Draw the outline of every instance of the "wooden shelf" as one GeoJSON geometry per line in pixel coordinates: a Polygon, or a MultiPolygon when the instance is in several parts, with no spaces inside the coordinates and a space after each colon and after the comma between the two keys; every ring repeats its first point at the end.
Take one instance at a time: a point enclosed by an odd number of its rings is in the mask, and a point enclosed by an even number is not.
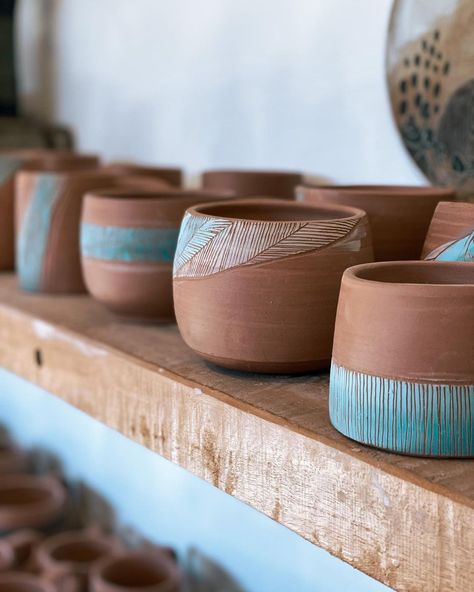
{"type": "Polygon", "coordinates": [[[175,326],[143,326],[119,321],[87,296],[54,297],[21,293],[17,289],[13,275],[0,275],[0,365],[53,393],[98,420],[174,462],[281,523],[360,570],[398,590],[441,592],[474,590],[474,464],[470,461],[428,460],[393,455],[360,446],[338,434],[329,423],[327,409],[328,376],[322,375],[280,378],[232,373],[207,366],[184,345],[175,326]]]}

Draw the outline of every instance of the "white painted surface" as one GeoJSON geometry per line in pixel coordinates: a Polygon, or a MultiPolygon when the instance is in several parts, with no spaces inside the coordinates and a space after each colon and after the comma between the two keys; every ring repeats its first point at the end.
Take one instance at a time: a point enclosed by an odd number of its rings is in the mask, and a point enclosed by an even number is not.
{"type": "Polygon", "coordinates": [[[203,168],[228,166],[297,168],[344,182],[422,182],[422,178],[404,150],[391,118],[384,73],[385,41],[392,0],[173,0],[21,0],[21,82],[24,106],[29,110],[71,125],[76,131],[80,149],[98,151],[108,157],[130,157],[144,161],[182,164],[192,176],[203,168]]]}
{"type": "Polygon", "coordinates": [[[226,587],[206,590],[212,592],[383,592],[389,589],[311,544],[286,528],[192,475],[179,467],[114,432],[53,396],[6,371],[0,369],[0,425],[6,426],[14,437],[25,446],[40,446],[59,456],[69,479],[84,481],[112,504],[120,522],[136,529],[156,542],[173,545],[185,561],[192,548],[211,559],[214,564],[224,569],[241,588],[226,587]]]}

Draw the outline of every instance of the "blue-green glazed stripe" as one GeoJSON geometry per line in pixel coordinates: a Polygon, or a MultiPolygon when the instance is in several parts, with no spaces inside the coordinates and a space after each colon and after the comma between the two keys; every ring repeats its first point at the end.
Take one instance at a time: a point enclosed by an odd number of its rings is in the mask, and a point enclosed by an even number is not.
{"type": "Polygon", "coordinates": [[[413,455],[447,457],[474,457],[474,384],[457,385],[409,382],[380,377],[350,370],[333,362],[331,368],[329,402],[330,419],[335,428],[345,435],[359,442],[384,449],[413,455]]]}
{"type": "Polygon", "coordinates": [[[81,253],[83,257],[89,257],[103,260],[133,262],[147,262],[172,263],[176,249],[178,239],[179,229],[167,228],[129,228],[113,226],[104,226],[88,223],[81,223],[81,253]]]}
{"type": "Polygon", "coordinates": [[[58,195],[58,182],[56,176],[45,174],[38,178],[32,190],[32,196],[22,221],[17,240],[17,271],[21,288],[32,291],[41,290],[41,280],[43,272],[43,268],[49,235],[52,215],[58,195]]]}

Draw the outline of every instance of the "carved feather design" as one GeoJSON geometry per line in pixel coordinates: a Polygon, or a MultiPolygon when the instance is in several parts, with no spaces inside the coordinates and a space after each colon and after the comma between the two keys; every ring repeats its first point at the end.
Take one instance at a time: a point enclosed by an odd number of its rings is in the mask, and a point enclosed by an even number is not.
{"type": "Polygon", "coordinates": [[[427,260],[450,261],[461,261],[474,262],[474,231],[458,240],[457,240],[446,243],[435,249],[424,258],[427,260]]]}
{"type": "Polygon", "coordinates": [[[244,220],[224,220],[186,214],[181,226],[174,266],[174,277],[205,277],[238,266],[259,264],[324,248],[348,236],[360,221],[356,219],[280,223],[244,220]]]}

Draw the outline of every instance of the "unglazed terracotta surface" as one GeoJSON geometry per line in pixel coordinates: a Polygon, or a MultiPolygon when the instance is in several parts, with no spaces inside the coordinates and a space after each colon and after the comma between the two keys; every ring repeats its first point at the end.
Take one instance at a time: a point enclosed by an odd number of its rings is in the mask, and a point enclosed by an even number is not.
{"type": "Polygon", "coordinates": [[[340,206],[314,206],[269,199],[236,201],[190,208],[183,219],[174,264],[174,288],[175,310],[179,328],[186,343],[201,356],[210,361],[229,368],[248,371],[279,373],[303,372],[329,366],[337,300],[342,273],[348,266],[372,260],[373,256],[367,219],[361,210],[340,206]]]}
{"type": "Polygon", "coordinates": [[[166,552],[159,551],[155,552],[129,552],[105,559],[95,568],[92,578],[92,592],[128,592],[141,589],[150,592],[177,592],[181,591],[182,575],[174,560],[166,552]]]}
{"type": "Polygon", "coordinates": [[[157,180],[161,180],[172,186],[181,187],[182,183],[182,171],[180,168],[172,167],[159,167],[147,166],[126,162],[111,162],[103,167],[105,171],[109,171],[113,173],[121,173],[141,177],[148,177],[157,180]]]}
{"type": "Polygon", "coordinates": [[[301,186],[296,189],[297,200],[307,203],[343,204],[363,209],[368,215],[372,233],[375,261],[381,261],[419,259],[427,231],[436,206],[441,201],[453,201],[456,195],[450,189],[430,187],[390,186],[360,185],[362,186],[301,186]]]}
{"type": "Polygon", "coordinates": [[[15,175],[17,171],[34,168],[44,170],[66,170],[92,167],[98,165],[98,157],[91,155],[81,155],[66,151],[57,151],[45,149],[32,149],[28,150],[14,150],[10,151],[4,150],[0,151],[0,270],[10,270],[14,268],[14,209],[15,175]]]}
{"type": "Polygon", "coordinates": [[[79,245],[79,229],[83,195],[92,189],[114,186],[117,177],[111,174],[105,174],[99,170],[68,173],[22,172],[18,173],[18,184],[22,190],[17,192],[16,201],[18,230],[17,245],[17,269],[20,288],[25,290],[55,293],[72,293],[85,291],[80,262],[79,245]]]}
{"type": "Polygon", "coordinates": [[[202,175],[202,185],[204,189],[210,189],[218,191],[223,190],[229,190],[233,192],[236,197],[269,197],[289,199],[294,199],[294,190],[297,185],[303,182],[303,178],[302,173],[286,171],[263,171],[241,170],[211,170],[205,171],[202,175]]]}
{"type": "Polygon", "coordinates": [[[28,459],[25,453],[14,445],[8,442],[2,443],[0,441],[0,476],[4,474],[12,474],[26,472],[28,465],[28,459]]]}
{"type": "Polygon", "coordinates": [[[344,434],[363,443],[402,453],[426,456],[466,457],[474,456],[474,369],[472,353],[474,349],[474,266],[456,262],[394,262],[362,265],[347,270],[343,277],[337,313],[330,384],[330,415],[333,425],[344,434]]]}
{"type": "Polygon", "coordinates": [[[39,577],[31,574],[18,572],[8,572],[0,574],[0,592],[58,592],[55,586],[39,577]]]}
{"type": "Polygon", "coordinates": [[[442,261],[459,261],[474,262],[474,204],[463,202],[440,202],[435,211],[427,234],[422,253],[422,259],[442,261]]]}
{"type": "Polygon", "coordinates": [[[182,217],[187,208],[202,202],[221,200],[223,195],[210,192],[178,191],[166,191],[154,192],[121,188],[91,193],[85,197],[81,226],[81,253],[83,273],[87,287],[93,297],[118,314],[135,319],[151,321],[174,321],[172,285],[172,266],[182,217]]]}
{"type": "Polygon", "coordinates": [[[63,510],[66,496],[64,488],[58,480],[52,477],[29,475],[4,475],[0,480],[0,532],[7,532],[14,529],[44,527],[58,519],[63,510]]]}

